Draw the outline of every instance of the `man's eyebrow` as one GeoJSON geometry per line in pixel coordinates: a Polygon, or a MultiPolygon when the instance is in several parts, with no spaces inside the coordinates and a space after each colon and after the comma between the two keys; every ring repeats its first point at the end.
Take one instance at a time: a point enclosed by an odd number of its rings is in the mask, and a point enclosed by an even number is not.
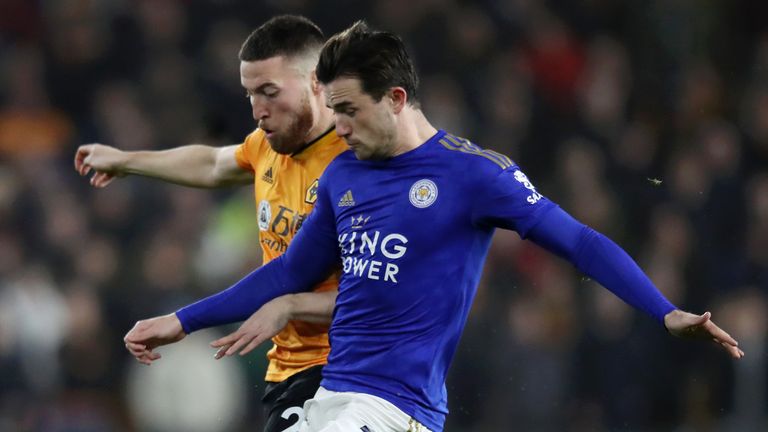
{"type": "Polygon", "coordinates": [[[336,111],[341,111],[347,108],[352,105],[352,103],[348,101],[344,101],[336,104],[326,104],[328,108],[331,108],[336,111]]]}
{"type": "Polygon", "coordinates": [[[250,92],[251,91],[254,93],[262,92],[263,91],[267,88],[269,87],[273,87],[277,88],[276,84],[271,82],[267,82],[260,85],[254,89],[251,89],[246,87],[246,90],[250,92]]]}

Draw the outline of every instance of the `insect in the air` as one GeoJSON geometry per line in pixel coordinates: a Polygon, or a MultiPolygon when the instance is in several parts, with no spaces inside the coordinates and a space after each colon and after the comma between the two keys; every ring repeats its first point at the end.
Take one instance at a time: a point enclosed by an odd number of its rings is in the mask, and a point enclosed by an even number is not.
{"type": "Polygon", "coordinates": [[[647,180],[655,186],[658,186],[662,184],[662,180],[654,178],[647,178],[647,180]]]}

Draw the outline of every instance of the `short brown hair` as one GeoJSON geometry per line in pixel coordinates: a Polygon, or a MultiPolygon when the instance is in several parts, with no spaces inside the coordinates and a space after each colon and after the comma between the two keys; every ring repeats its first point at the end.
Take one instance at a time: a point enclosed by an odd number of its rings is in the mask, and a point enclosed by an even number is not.
{"type": "Polygon", "coordinates": [[[289,57],[311,51],[319,52],[325,40],[324,34],[318,26],[305,17],[297,15],[281,15],[271,19],[252,32],[244,42],[239,53],[239,60],[248,62],[262,60],[281,55],[289,57]]]}
{"type": "Polygon", "coordinates": [[[326,84],[340,77],[352,77],[361,80],[362,90],[378,102],[391,87],[403,87],[408,95],[408,100],[411,105],[418,106],[418,79],[414,66],[401,38],[390,32],[371,30],[364,21],[358,21],[348,29],[330,38],[322,48],[317,69],[317,77],[321,83],[326,84]]]}

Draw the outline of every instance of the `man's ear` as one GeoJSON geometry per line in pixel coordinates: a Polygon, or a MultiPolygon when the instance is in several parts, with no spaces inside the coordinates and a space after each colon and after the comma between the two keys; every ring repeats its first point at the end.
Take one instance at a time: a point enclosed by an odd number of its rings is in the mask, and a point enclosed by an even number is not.
{"type": "Polygon", "coordinates": [[[408,102],[408,95],[405,89],[401,87],[394,87],[389,90],[387,95],[388,99],[389,99],[395,114],[399,114],[408,102]]]}
{"type": "Polygon", "coordinates": [[[317,77],[316,70],[312,70],[310,77],[311,83],[311,89],[313,93],[313,94],[318,95],[321,91],[322,93],[322,86],[317,77]]]}

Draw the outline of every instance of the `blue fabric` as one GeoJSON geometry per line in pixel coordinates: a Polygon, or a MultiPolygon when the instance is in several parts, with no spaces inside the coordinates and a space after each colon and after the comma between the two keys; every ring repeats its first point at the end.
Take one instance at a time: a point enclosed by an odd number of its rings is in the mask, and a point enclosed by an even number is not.
{"type": "Polygon", "coordinates": [[[325,277],[334,265],[342,265],[339,292],[330,331],[331,352],[323,373],[322,385],[329,390],[367,393],[384,398],[435,432],[442,431],[447,411],[445,383],[446,374],[470,310],[494,229],[499,227],[515,231],[563,257],[634,306],[658,318],[670,307],[630,258],[618,246],[577,222],[539,193],[517,165],[504,156],[440,131],[420,147],[385,161],[358,161],[352,152],[344,152],[331,163],[321,178],[316,207],[285,253],[225,291],[176,312],[186,331],[243,320],[267,301],[283,294],[307,290],[325,277]]]}
{"type": "MultiPolygon", "coordinates": [[[[317,226],[310,229],[300,229],[291,243],[297,245],[287,249],[286,252],[266,265],[257,269],[229,288],[181,309],[176,312],[186,334],[201,329],[243,321],[264,304],[277,297],[287,294],[308,291],[327,278],[338,265],[339,259],[332,219],[313,222],[320,217],[332,215],[332,211],[326,211],[325,194],[319,193],[315,208],[303,225],[317,226]]],[[[319,191],[323,189],[323,181],[319,186],[319,191]]]]}
{"type": "Polygon", "coordinates": [[[651,281],[628,254],[614,242],[591,228],[578,222],[563,210],[558,207],[549,211],[529,233],[529,239],[550,251],[571,262],[586,275],[595,280],[630,305],[652,316],[663,325],[665,315],[676,308],[656,288],[651,281]]]}

